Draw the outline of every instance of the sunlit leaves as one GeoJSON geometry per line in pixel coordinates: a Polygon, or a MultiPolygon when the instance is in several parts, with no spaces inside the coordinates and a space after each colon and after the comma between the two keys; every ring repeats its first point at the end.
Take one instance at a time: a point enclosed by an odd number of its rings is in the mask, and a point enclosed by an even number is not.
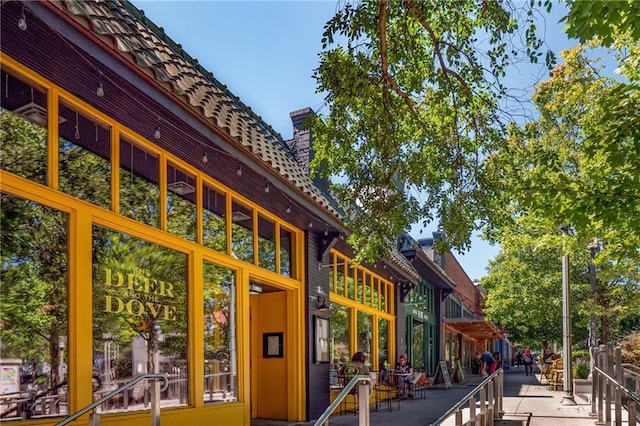
{"type": "MultiPolygon", "coordinates": [[[[506,67],[525,46],[516,46],[512,37],[518,29],[517,21],[504,3],[496,1],[456,1],[427,2],[393,1],[347,3],[325,27],[323,42],[325,48],[315,75],[319,91],[325,92],[329,111],[326,116],[312,117],[305,124],[315,133],[313,170],[340,177],[333,190],[344,206],[350,206],[349,224],[354,231],[349,242],[358,249],[358,259],[386,255],[389,240],[407,230],[412,223],[434,221],[437,216],[450,244],[459,248],[467,248],[473,231],[493,202],[493,176],[482,169],[482,159],[501,144],[504,119],[498,105],[506,91],[501,82],[506,67]]],[[[525,42],[536,53],[540,44],[531,20],[529,34],[525,42]]]]}

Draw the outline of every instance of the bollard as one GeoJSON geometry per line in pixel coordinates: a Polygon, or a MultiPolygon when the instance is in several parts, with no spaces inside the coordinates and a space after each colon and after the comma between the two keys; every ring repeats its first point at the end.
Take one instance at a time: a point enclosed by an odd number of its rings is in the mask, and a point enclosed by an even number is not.
{"type": "Polygon", "coordinates": [[[358,394],[359,414],[359,426],[369,426],[370,422],[370,417],[369,402],[371,389],[370,382],[365,382],[361,381],[359,384],[358,394]]]}
{"type": "MultiPolygon", "coordinates": [[[[598,418],[597,425],[604,425],[603,416],[604,409],[603,406],[603,395],[604,377],[600,374],[598,374],[598,388],[597,392],[598,396],[598,418]]],[[[605,366],[605,356],[604,347],[602,344],[599,348],[598,361],[598,367],[604,371],[606,367],[605,366]]]]}
{"type": "Polygon", "coordinates": [[[476,399],[474,395],[469,401],[470,419],[469,424],[474,426],[477,424],[476,419],[476,399]]]}
{"type": "MultiPolygon", "coordinates": [[[[614,377],[618,383],[623,383],[624,381],[622,364],[621,347],[616,347],[614,353],[615,373],[614,377]]],[[[615,393],[615,419],[616,425],[622,425],[622,393],[616,386],[615,393]]]]}
{"type": "Polygon", "coordinates": [[[482,424],[484,425],[488,424],[486,412],[486,391],[484,387],[482,387],[480,391],[480,413],[482,420],[482,424]]]}
{"type": "MultiPolygon", "coordinates": [[[[605,407],[605,420],[607,425],[611,425],[612,418],[611,413],[611,404],[613,396],[612,393],[613,384],[610,383],[608,379],[605,380],[606,385],[605,400],[606,400],[605,407]]],[[[608,343],[606,347],[605,368],[606,366],[605,372],[609,377],[613,377],[613,347],[612,343],[608,343]]]]}
{"type": "Polygon", "coordinates": [[[591,401],[590,399],[591,407],[591,412],[588,414],[593,417],[597,416],[596,398],[597,382],[597,375],[595,369],[593,369],[593,366],[598,366],[597,359],[597,353],[596,349],[593,345],[590,349],[590,354],[592,362],[592,369],[591,374],[592,378],[591,395],[591,401]]]}
{"type": "Polygon", "coordinates": [[[491,379],[489,383],[487,385],[488,395],[487,400],[488,398],[488,405],[489,407],[487,413],[487,419],[488,424],[493,424],[494,418],[494,380],[496,379],[491,379]]]}

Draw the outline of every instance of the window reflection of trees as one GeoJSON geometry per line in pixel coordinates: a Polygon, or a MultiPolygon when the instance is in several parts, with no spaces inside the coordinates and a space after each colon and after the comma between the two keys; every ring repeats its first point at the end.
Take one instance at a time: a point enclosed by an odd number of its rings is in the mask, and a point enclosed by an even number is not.
{"type": "Polygon", "coordinates": [[[232,254],[238,259],[253,264],[254,260],[253,233],[253,209],[235,200],[232,202],[232,254]]]}
{"type": "Polygon", "coordinates": [[[68,252],[67,248],[68,218],[66,214],[45,206],[7,194],[0,194],[2,208],[0,218],[1,252],[2,266],[0,284],[0,344],[3,358],[23,359],[26,363],[22,367],[22,390],[33,389],[50,390],[49,394],[58,394],[66,381],[66,354],[63,349],[67,346],[68,320],[68,252]]]}
{"type": "Polygon", "coordinates": [[[345,362],[349,360],[351,356],[349,344],[349,316],[350,310],[345,306],[335,303],[334,302],[331,312],[330,320],[331,334],[331,352],[332,358],[331,363],[334,364],[338,362],[345,362]]]}
{"type": "Polygon", "coordinates": [[[258,266],[271,271],[276,271],[275,254],[276,254],[275,245],[275,223],[262,215],[258,215],[258,266]]]}
{"type": "MultiPolygon", "coordinates": [[[[94,225],[93,240],[94,273],[93,284],[93,319],[94,335],[103,341],[97,340],[94,346],[94,365],[102,365],[103,390],[108,391],[137,375],[146,372],[164,372],[170,374],[173,386],[161,396],[170,405],[182,405],[188,403],[187,366],[186,255],[164,247],[121,233],[94,225]],[[117,350],[118,357],[111,360],[111,365],[103,365],[107,356],[103,344],[107,339],[117,350]]],[[[118,410],[127,405],[129,410],[144,409],[143,400],[144,392],[137,395],[123,394],[118,410]],[[122,398],[128,398],[126,404],[122,398]]]]}
{"type": "Polygon", "coordinates": [[[128,217],[148,225],[158,228],[160,224],[160,193],[158,184],[159,174],[159,158],[146,150],[123,138],[120,144],[120,213],[128,217]]]}
{"type": "Polygon", "coordinates": [[[205,184],[203,192],[203,245],[207,247],[223,253],[227,253],[226,236],[226,223],[225,219],[226,205],[226,197],[224,193],[220,192],[205,184]]]}
{"type": "Polygon", "coordinates": [[[366,365],[375,365],[371,359],[372,349],[371,345],[372,343],[372,315],[366,313],[358,310],[357,315],[357,337],[358,335],[357,344],[357,351],[363,352],[366,357],[366,365]]]}
{"type": "Polygon", "coordinates": [[[235,275],[232,270],[204,261],[203,289],[204,293],[204,360],[205,402],[237,401],[237,365],[236,336],[235,275]]]}
{"type": "Polygon", "coordinates": [[[196,181],[195,177],[178,168],[177,166],[168,163],[167,168],[167,231],[182,238],[192,241],[196,241],[197,223],[197,211],[195,201],[196,190],[195,189],[196,181]]]}
{"type": "Polygon", "coordinates": [[[64,102],[60,105],[59,146],[59,189],[68,194],[109,210],[111,203],[111,165],[110,161],[111,141],[111,130],[96,120],[68,107],[64,102]]]}
{"type": "Polygon", "coordinates": [[[388,336],[389,322],[388,320],[382,318],[378,318],[378,353],[379,363],[380,369],[385,359],[391,364],[390,360],[388,359],[389,353],[388,351],[389,347],[389,340],[388,336]]]}
{"type": "Polygon", "coordinates": [[[293,250],[292,233],[289,231],[280,227],[280,274],[287,277],[292,277],[292,254],[293,250]]]}
{"type": "Polygon", "coordinates": [[[47,101],[47,94],[35,86],[29,84],[2,70],[0,74],[4,93],[0,97],[0,163],[2,169],[29,180],[43,185],[47,185],[47,131],[46,127],[47,117],[46,107],[47,101]]]}

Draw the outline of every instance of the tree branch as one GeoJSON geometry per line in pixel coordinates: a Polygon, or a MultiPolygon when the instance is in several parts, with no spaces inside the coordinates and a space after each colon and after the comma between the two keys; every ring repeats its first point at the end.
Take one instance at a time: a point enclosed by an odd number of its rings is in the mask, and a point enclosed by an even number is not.
{"type": "Polygon", "coordinates": [[[433,30],[423,17],[415,4],[413,0],[403,0],[406,6],[422,26],[427,32],[433,43],[437,59],[443,72],[449,81],[448,75],[454,77],[461,85],[467,97],[472,99],[472,92],[463,78],[456,72],[448,67],[445,62],[440,47],[440,41],[436,36],[433,30]]]}
{"type": "MultiPolygon", "coordinates": [[[[399,88],[395,81],[389,73],[388,70],[387,45],[386,32],[386,26],[388,7],[387,9],[388,4],[387,0],[380,0],[379,26],[380,38],[381,77],[383,83],[383,87],[387,87],[385,83],[389,85],[395,93],[403,99],[405,103],[412,112],[415,112],[414,104],[409,95],[399,88]]],[[[386,100],[386,90],[385,92],[385,102],[386,100]]]]}

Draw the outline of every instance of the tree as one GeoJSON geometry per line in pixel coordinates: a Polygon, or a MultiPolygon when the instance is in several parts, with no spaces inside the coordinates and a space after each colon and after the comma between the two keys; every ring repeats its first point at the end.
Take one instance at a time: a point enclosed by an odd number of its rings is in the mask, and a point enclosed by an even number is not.
{"type": "MultiPolygon", "coordinates": [[[[519,10],[506,3],[490,0],[479,2],[457,0],[441,2],[388,1],[347,3],[325,27],[323,42],[328,46],[340,39],[346,44],[322,52],[316,76],[319,91],[326,91],[330,110],[327,117],[311,116],[306,124],[315,134],[313,169],[329,175],[344,176],[346,182],[332,186],[343,205],[357,207],[358,213],[350,214],[349,223],[353,230],[349,242],[359,250],[357,260],[388,254],[388,240],[407,230],[412,223],[433,221],[437,215],[451,245],[468,249],[471,234],[492,204],[493,185],[483,168],[482,159],[500,146],[503,140],[504,101],[511,98],[501,81],[507,65],[525,58],[537,61],[541,41],[536,38],[532,7],[519,10]],[[525,45],[515,46],[520,11],[526,15],[525,45]],[[422,200],[411,192],[426,194],[422,200]]],[[[548,54],[546,62],[553,63],[553,54],[548,54]]]]}
{"type": "Polygon", "coordinates": [[[562,339],[561,266],[562,246],[549,244],[540,246],[539,241],[539,233],[553,232],[553,225],[539,221],[535,223],[527,219],[517,221],[508,230],[504,228],[500,238],[502,250],[489,264],[489,274],[479,282],[487,292],[484,309],[487,317],[502,325],[514,336],[512,340],[522,345],[537,346],[542,340],[557,341],[562,339]]]}
{"type": "Polygon", "coordinates": [[[609,257],[610,252],[604,250],[596,255],[596,291],[592,292],[588,265],[591,254],[587,248],[585,236],[577,235],[562,237],[558,232],[554,221],[525,215],[500,230],[501,253],[491,262],[488,275],[481,280],[481,284],[487,291],[485,310],[486,316],[503,325],[516,337],[512,340],[520,344],[536,345],[543,340],[562,340],[562,278],[561,259],[564,253],[569,254],[571,298],[575,343],[586,342],[586,335],[590,314],[595,313],[598,320],[596,335],[606,342],[611,340],[613,334],[625,335],[632,331],[634,322],[638,317],[640,270],[629,262],[620,262],[609,257]]]}
{"type": "MultiPolygon", "coordinates": [[[[328,47],[339,41],[345,44],[322,52],[316,75],[319,91],[325,91],[330,109],[326,117],[311,117],[305,125],[315,132],[313,171],[341,177],[342,182],[332,186],[342,203],[353,208],[348,220],[353,232],[348,242],[358,249],[357,260],[387,253],[387,241],[414,223],[438,220],[449,247],[467,250],[472,231],[488,224],[499,228],[505,219],[500,211],[511,202],[512,188],[505,188],[497,169],[491,167],[493,154],[510,150],[508,122],[523,121],[508,113],[508,100],[514,100],[501,82],[510,65],[525,58],[537,60],[543,42],[536,37],[536,19],[542,6],[549,11],[552,2],[531,2],[519,9],[507,2],[487,1],[476,3],[468,1],[439,2],[436,8],[427,2],[389,1],[348,3],[326,26],[323,40],[328,47]],[[525,44],[515,46],[522,26],[525,44]]],[[[609,241],[622,244],[620,256],[636,256],[637,240],[625,243],[624,235],[639,228],[626,218],[638,217],[634,187],[638,187],[636,159],[640,149],[638,103],[640,13],[636,13],[637,3],[629,0],[612,2],[569,2],[568,34],[593,43],[590,47],[607,46],[618,50],[619,70],[628,83],[605,82],[606,89],[599,93],[594,85],[590,106],[600,106],[576,123],[584,139],[594,142],[584,150],[602,164],[598,169],[628,167],[610,192],[623,195],[617,199],[614,222],[609,223],[609,241]],[[623,159],[630,152],[632,162],[623,159]]],[[[577,204],[563,202],[560,211],[564,224],[570,219],[583,220],[575,226],[596,226],[599,221],[607,220],[613,210],[602,208],[611,197],[603,192],[604,183],[600,188],[593,187],[577,204]],[[598,212],[593,218],[583,212],[598,212]]],[[[548,51],[545,63],[552,65],[556,57],[548,51]]],[[[555,188],[545,187],[549,199],[554,197],[555,188]]],[[[537,204],[538,212],[548,206],[537,204]]]]}

